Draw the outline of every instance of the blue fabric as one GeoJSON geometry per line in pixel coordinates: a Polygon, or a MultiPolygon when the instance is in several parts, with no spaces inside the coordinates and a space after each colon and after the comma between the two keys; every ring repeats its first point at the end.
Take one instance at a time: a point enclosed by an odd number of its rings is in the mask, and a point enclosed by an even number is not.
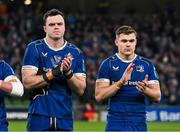
{"type": "Polygon", "coordinates": [[[145,132],[147,131],[147,127],[145,123],[143,122],[141,123],[131,122],[131,120],[126,121],[114,120],[111,119],[110,121],[107,121],[106,128],[105,130],[108,132],[108,131],[112,131],[125,132],[125,131],[132,132],[132,131],[135,132],[135,131],[138,132],[145,132]]]}
{"type": "Polygon", "coordinates": [[[97,77],[97,81],[105,81],[109,80],[110,84],[114,84],[113,83],[118,81],[122,76],[124,72],[127,67],[131,62],[135,64],[135,65],[132,72],[130,80],[127,81],[117,92],[114,96],[110,97],[108,101],[108,108],[107,123],[106,130],[114,130],[119,131],[124,130],[133,131],[131,130],[140,131],[145,131],[146,129],[146,97],[140,92],[136,89],[136,83],[137,81],[141,81],[145,79],[146,73],[148,76],[148,81],[159,81],[159,79],[156,70],[154,66],[149,60],[145,58],[140,56],[136,56],[136,58],[130,62],[126,62],[121,59],[116,54],[112,56],[103,61],[103,62],[100,67],[97,77]],[[145,124],[141,126],[136,125],[137,123],[140,124],[145,124]],[[122,126],[119,124],[123,123],[123,125],[122,126]]]}
{"type": "Polygon", "coordinates": [[[8,123],[6,119],[6,117],[2,117],[1,119],[0,117],[0,131],[8,131],[8,123]]]}
{"type": "MultiPolygon", "coordinates": [[[[47,72],[51,70],[61,63],[64,58],[68,54],[70,53],[73,57],[71,69],[72,69],[74,74],[78,74],[85,75],[85,70],[84,57],[82,53],[77,47],[70,43],[66,42],[63,48],[57,51],[54,50],[50,48],[49,47],[43,39],[41,39],[33,42],[28,45],[26,50],[25,53],[23,63],[23,68],[29,68],[41,70],[44,72],[47,72]]],[[[37,95],[30,103],[28,113],[31,114],[36,114],[45,116],[50,117],[54,117],[66,120],[70,120],[69,123],[69,127],[66,125],[68,129],[72,125],[72,94],[71,90],[68,86],[64,77],[62,74],[59,74],[51,81],[49,87],[48,85],[47,91],[42,93],[42,94],[37,95]]]]}
{"type": "MultiPolygon", "coordinates": [[[[6,93],[4,91],[0,90],[0,131],[5,131],[9,130],[7,128],[8,124],[6,120],[6,111],[5,107],[4,100],[6,93]]],[[[12,75],[14,75],[14,71],[12,69],[9,64],[7,64],[4,60],[0,60],[0,80],[4,80],[8,77],[12,75]]]]}
{"type": "Polygon", "coordinates": [[[28,117],[27,130],[30,131],[40,131],[53,130],[51,131],[55,130],[59,130],[72,131],[73,129],[73,122],[72,120],[68,120],[56,118],[56,124],[55,122],[55,118],[53,117],[44,116],[35,114],[29,114],[28,117]],[[50,122],[50,118],[52,118],[52,120],[51,120],[52,122],[50,122]]]}

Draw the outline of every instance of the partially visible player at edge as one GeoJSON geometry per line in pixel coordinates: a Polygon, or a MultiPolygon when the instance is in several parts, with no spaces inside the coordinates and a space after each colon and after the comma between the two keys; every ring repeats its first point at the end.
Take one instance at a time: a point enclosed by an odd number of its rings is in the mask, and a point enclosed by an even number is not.
{"type": "Polygon", "coordinates": [[[124,25],[120,27],[116,30],[116,36],[115,43],[118,48],[118,53],[115,54],[103,61],[101,65],[97,76],[95,93],[95,97],[98,102],[108,99],[108,113],[107,118],[106,131],[147,131],[146,120],[146,100],[147,98],[153,101],[158,102],[160,101],[161,94],[158,76],[156,70],[154,66],[148,59],[141,56],[135,54],[135,49],[137,41],[137,33],[132,27],[124,25]]]}
{"type": "Polygon", "coordinates": [[[5,62],[4,60],[0,60],[0,131],[8,131],[8,123],[6,117],[6,112],[4,99],[6,94],[18,96],[22,96],[24,92],[24,89],[22,84],[15,74],[13,70],[10,65],[5,62]]]}
{"type": "Polygon", "coordinates": [[[31,91],[32,100],[29,106],[27,130],[30,131],[49,131],[53,130],[62,131],[73,131],[72,102],[72,90],[79,95],[83,95],[84,91],[86,87],[86,75],[85,70],[84,57],[80,49],[74,45],[68,42],[64,38],[65,26],[64,17],[63,13],[56,9],[51,9],[45,13],[43,18],[44,24],[43,28],[46,34],[45,38],[34,41],[29,44],[28,45],[25,52],[22,70],[23,83],[25,87],[25,89],[31,91]]]}

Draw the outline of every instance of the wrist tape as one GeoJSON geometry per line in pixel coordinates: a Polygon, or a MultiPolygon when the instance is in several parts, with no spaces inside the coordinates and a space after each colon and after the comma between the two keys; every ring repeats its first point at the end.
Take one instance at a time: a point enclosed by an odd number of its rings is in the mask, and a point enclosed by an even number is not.
{"type": "MultiPolygon", "coordinates": [[[[68,79],[66,80],[70,79],[73,75],[72,69],[71,71],[68,75],[64,73],[63,72],[65,79],[68,79]]],[[[70,71],[69,69],[68,73],[70,71]]],[[[67,72],[66,71],[66,73],[67,73],[67,72]]]]}
{"type": "Polygon", "coordinates": [[[46,73],[43,73],[42,75],[43,79],[47,82],[51,82],[50,81],[47,76],[46,73]]]}
{"type": "Polygon", "coordinates": [[[60,71],[60,66],[59,64],[56,68],[52,69],[53,78],[54,77],[55,77],[63,72],[60,71]]]}

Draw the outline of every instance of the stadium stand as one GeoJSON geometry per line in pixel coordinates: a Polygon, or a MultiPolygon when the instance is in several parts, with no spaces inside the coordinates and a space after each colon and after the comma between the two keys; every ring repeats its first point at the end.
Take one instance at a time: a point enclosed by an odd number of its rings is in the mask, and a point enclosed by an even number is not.
{"type": "MultiPolygon", "coordinates": [[[[116,50],[114,44],[114,34],[112,33],[118,25],[128,24],[132,26],[136,29],[139,34],[138,38],[138,42],[137,53],[141,55],[145,56],[151,59],[156,66],[159,73],[160,81],[161,85],[162,97],[161,105],[180,105],[180,43],[180,25],[178,16],[175,9],[167,8],[157,13],[153,12],[150,14],[139,14],[135,12],[128,12],[125,14],[119,14],[117,18],[117,16],[112,16],[100,14],[87,15],[79,12],[67,12],[66,14],[67,28],[65,38],[71,42],[77,43],[80,48],[84,51],[86,57],[87,73],[87,87],[86,92],[84,96],[81,100],[84,102],[94,102],[94,96],[93,98],[95,81],[97,70],[99,66],[103,59],[112,54],[116,50]]],[[[7,10],[2,12],[0,18],[0,58],[6,60],[14,69],[16,74],[20,75],[22,59],[26,45],[26,44],[39,36],[43,37],[44,35],[42,28],[41,22],[42,14],[42,10],[40,5],[35,8],[21,6],[19,5],[12,6],[11,4],[7,6],[7,10]]],[[[13,101],[13,98],[8,98],[13,101]]]]}

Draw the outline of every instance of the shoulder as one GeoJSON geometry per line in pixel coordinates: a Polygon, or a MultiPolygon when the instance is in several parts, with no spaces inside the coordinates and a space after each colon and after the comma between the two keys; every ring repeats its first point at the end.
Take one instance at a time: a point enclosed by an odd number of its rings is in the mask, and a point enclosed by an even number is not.
{"type": "Polygon", "coordinates": [[[101,64],[101,65],[105,65],[110,66],[110,65],[112,62],[117,60],[117,56],[115,54],[105,59],[101,64]]]}
{"type": "Polygon", "coordinates": [[[2,69],[3,70],[5,65],[7,65],[7,64],[4,60],[0,60],[0,69],[2,69]]]}
{"type": "Polygon", "coordinates": [[[33,48],[34,46],[34,48],[39,45],[42,45],[44,43],[43,39],[40,39],[33,41],[29,43],[27,47],[29,48],[33,48]]]}
{"type": "Polygon", "coordinates": [[[9,67],[9,64],[3,60],[0,60],[0,64],[1,66],[4,65],[8,65],[9,67]]]}
{"type": "Polygon", "coordinates": [[[149,59],[145,57],[141,56],[138,55],[137,58],[137,60],[142,61],[140,62],[145,63],[149,66],[149,65],[153,65],[152,61],[149,59]]]}
{"type": "Polygon", "coordinates": [[[11,67],[6,61],[2,60],[0,60],[0,69],[4,69],[3,70],[8,68],[11,69],[11,67]]]}
{"type": "Polygon", "coordinates": [[[109,57],[104,60],[106,62],[112,62],[118,60],[117,56],[115,54],[109,57]]]}
{"type": "Polygon", "coordinates": [[[67,42],[67,48],[73,51],[73,52],[77,52],[78,54],[82,54],[82,50],[75,45],[75,44],[67,42]]]}
{"type": "Polygon", "coordinates": [[[2,64],[7,63],[3,60],[0,60],[0,64],[2,64]]]}
{"type": "Polygon", "coordinates": [[[33,41],[28,44],[26,50],[27,50],[26,53],[27,51],[31,53],[29,54],[34,54],[38,53],[38,49],[41,48],[39,49],[43,49],[44,45],[44,40],[43,39],[40,39],[33,41]]]}
{"type": "Polygon", "coordinates": [[[116,54],[114,54],[106,59],[110,60],[108,61],[113,61],[120,60],[118,59],[116,54]]]}

